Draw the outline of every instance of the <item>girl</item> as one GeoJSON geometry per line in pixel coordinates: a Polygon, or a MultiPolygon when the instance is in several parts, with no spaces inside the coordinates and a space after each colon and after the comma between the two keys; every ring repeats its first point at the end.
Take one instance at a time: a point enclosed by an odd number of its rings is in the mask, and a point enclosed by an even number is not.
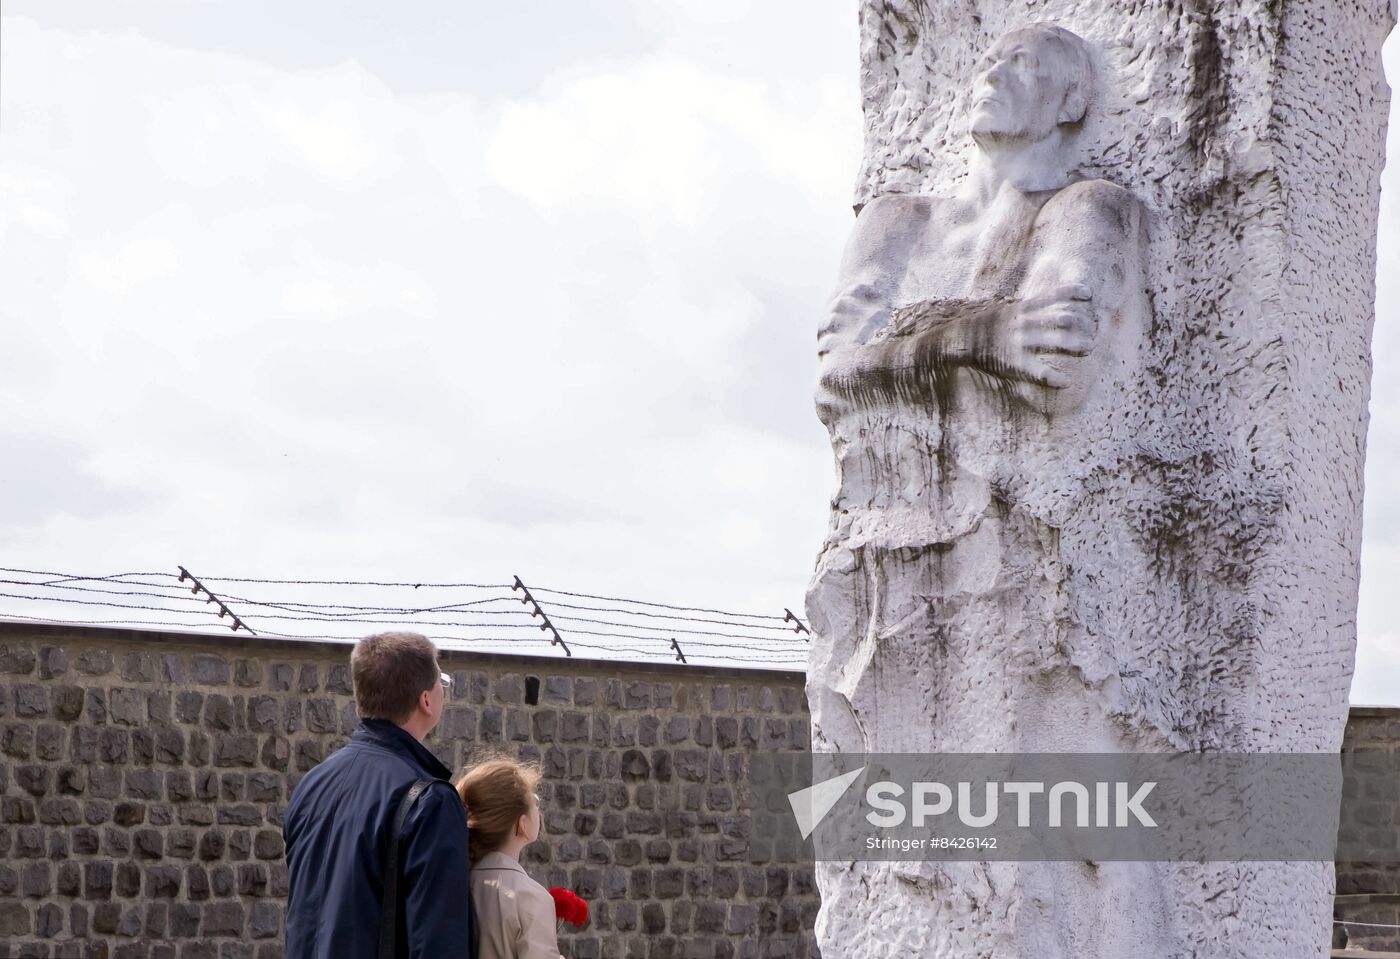
{"type": "Polygon", "coordinates": [[[456,787],[466,810],[469,833],[470,879],[474,924],[479,945],[478,959],[560,959],[556,930],[555,902],[548,891],[528,875],[519,862],[521,850],[540,835],[541,819],[536,791],[541,775],[540,767],[507,758],[492,758],[468,768],[456,787]]]}

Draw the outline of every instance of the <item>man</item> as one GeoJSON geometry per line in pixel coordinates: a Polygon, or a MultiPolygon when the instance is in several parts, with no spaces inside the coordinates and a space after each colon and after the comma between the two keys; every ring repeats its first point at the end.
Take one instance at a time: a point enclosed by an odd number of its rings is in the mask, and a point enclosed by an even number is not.
{"type": "Polygon", "coordinates": [[[429,780],[403,825],[398,861],[397,956],[406,959],[468,959],[474,955],[470,925],[468,832],[462,804],[448,780],[451,772],[422,743],[441,718],[448,677],[440,671],[435,647],[423,636],[412,633],[383,633],[360,640],[351,654],[353,686],[360,723],[348,744],[306,774],[297,786],[285,813],[283,829],[290,876],[286,923],[287,959],[378,959],[385,858],[392,822],[403,798],[416,781],[429,780]]]}

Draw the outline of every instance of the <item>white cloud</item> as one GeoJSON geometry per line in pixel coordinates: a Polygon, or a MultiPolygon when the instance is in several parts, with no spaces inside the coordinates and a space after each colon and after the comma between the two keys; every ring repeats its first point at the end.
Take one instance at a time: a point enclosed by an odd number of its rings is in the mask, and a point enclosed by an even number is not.
{"type": "Polygon", "coordinates": [[[769,409],[733,408],[756,374],[792,380],[795,415],[810,418],[808,354],[756,355],[770,339],[809,329],[841,242],[856,151],[857,102],[823,101],[820,117],[760,79],[717,74],[682,52],[579,67],[558,75],[532,100],[461,95],[397,96],[359,65],[298,72],[125,35],[70,34],[11,19],[4,26],[1,315],[25,332],[30,380],[0,380],[2,402],[27,411],[25,427],[81,448],[94,482],[143,494],[117,511],[54,511],[36,523],[0,525],[0,548],[38,566],[196,565],[236,572],[502,577],[515,570],[563,586],[771,609],[799,603],[819,537],[829,469],[822,447],[765,429],[769,409]],[[826,137],[815,167],[801,152],[826,137]]]}

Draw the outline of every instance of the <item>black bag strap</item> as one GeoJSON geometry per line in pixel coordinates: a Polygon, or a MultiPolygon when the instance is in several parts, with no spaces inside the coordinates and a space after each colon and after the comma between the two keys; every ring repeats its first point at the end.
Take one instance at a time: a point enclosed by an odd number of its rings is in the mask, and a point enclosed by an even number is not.
{"type": "Polygon", "coordinates": [[[428,788],[434,780],[420,779],[412,784],[400,802],[393,818],[385,856],[378,959],[398,959],[396,951],[399,855],[403,829],[411,809],[418,799],[428,788]]]}

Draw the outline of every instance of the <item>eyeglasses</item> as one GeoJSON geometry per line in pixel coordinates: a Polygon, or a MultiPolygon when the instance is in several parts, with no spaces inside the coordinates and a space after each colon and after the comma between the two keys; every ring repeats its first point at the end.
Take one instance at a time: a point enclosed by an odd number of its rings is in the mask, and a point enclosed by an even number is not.
{"type": "Polygon", "coordinates": [[[440,672],[440,681],[442,686],[445,691],[451,691],[454,686],[454,681],[452,676],[445,672],[440,672]]]}

